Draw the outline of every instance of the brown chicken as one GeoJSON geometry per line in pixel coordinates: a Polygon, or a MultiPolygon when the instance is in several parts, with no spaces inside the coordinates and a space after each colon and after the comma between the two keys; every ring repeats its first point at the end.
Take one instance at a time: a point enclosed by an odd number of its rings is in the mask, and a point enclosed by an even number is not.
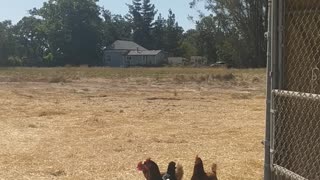
{"type": "Polygon", "coordinates": [[[210,173],[206,173],[204,170],[203,163],[200,157],[196,156],[194,168],[193,174],[191,180],[218,180],[216,170],[217,172],[217,165],[215,164],[213,164],[211,168],[212,172],[210,173]]]}
{"type": "Polygon", "coordinates": [[[176,163],[174,162],[170,162],[168,166],[167,171],[166,173],[161,173],[157,164],[149,158],[150,159],[146,159],[143,163],[141,162],[138,163],[137,169],[140,171],[142,171],[146,179],[147,180],[181,180],[183,176],[183,167],[180,165],[179,164],[176,168],[176,163]]]}
{"type": "Polygon", "coordinates": [[[155,162],[150,159],[148,159],[143,162],[139,162],[137,168],[139,171],[142,171],[146,179],[147,180],[163,180],[158,166],[155,162]]]}

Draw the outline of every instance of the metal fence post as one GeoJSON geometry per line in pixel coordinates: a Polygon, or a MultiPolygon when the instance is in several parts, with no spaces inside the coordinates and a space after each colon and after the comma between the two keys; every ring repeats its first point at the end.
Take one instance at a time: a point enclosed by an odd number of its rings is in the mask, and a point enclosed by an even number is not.
{"type": "Polygon", "coordinates": [[[264,167],[264,180],[271,180],[271,167],[270,144],[270,140],[271,130],[270,132],[271,126],[271,101],[272,81],[272,61],[271,54],[272,44],[271,40],[272,28],[272,13],[270,12],[273,12],[272,7],[272,0],[268,0],[268,31],[266,34],[268,39],[267,52],[267,86],[266,107],[266,121],[265,140],[264,144],[265,148],[264,167]]]}

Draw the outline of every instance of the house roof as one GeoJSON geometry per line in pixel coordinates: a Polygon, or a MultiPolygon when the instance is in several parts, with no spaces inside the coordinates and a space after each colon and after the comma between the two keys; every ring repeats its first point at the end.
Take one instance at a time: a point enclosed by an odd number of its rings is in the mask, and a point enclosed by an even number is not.
{"type": "Polygon", "coordinates": [[[118,40],[114,42],[109,48],[109,49],[116,50],[137,50],[137,49],[141,51],[143,51],[147,50],[147,49],[141,46],[134,42],[130,41],[120,40],[118,40]]]}
{"type": "Polygon", "coordinates": [[[160,50],[146,50],[142,51],[132,50],[134,51],[130,51],[128,54],[128,56],[132,56],[147,55],[156,55],[160,53],[162,51],[160,50]]]}

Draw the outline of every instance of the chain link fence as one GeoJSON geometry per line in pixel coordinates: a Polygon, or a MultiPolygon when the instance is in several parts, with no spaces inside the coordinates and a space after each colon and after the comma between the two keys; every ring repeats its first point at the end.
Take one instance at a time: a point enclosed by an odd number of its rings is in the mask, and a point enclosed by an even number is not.
{"type": "Polygon", "coordinates": [[[310,180],[320,180],[320,105],[320,96],[313,94],[301,93],[303,92],[286,91],[282,90],[278,91],[275,90],[273,94],[274,98],[275,109],[274,116],[274,149],[273,164],[278,166],[276,170],[281,171],[280,166],[288,170],[289,170],[286,175],[293,177],[295,179],[301,179],[300,176],[310,180]],[[293,173],[288,173],[290,171],[293,173]]]}
{"type": "Polygon", "coordinates": [[[273,26],[275,26],[272,33],[276,34],[272,44],[273,48],[278,50],[273,50],[275,55],[272,58],[274,75],[272,75],[273,83],[271,100],[273,108],[269,111],[272,113],[271,130],[271,161],[272,179],[287,179],[285,180],[297,179],[320,180],[320,0],[274,0],[273,3],[277,2],[277,6],[273,6],[275,12],[273,16],[278,15],[274,19],[273,26]]]}

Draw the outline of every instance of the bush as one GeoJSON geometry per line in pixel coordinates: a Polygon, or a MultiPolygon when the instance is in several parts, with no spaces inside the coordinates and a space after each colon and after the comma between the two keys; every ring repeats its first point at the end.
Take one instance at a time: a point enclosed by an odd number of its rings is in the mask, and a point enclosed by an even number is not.
{"type": "Polygon", "coordinates": [[[21,66],[22,65],[22,61],[21,58],[20,58],[16,56],[11,56],[9,57],[7,62],[8,66],[21,66]]]}

